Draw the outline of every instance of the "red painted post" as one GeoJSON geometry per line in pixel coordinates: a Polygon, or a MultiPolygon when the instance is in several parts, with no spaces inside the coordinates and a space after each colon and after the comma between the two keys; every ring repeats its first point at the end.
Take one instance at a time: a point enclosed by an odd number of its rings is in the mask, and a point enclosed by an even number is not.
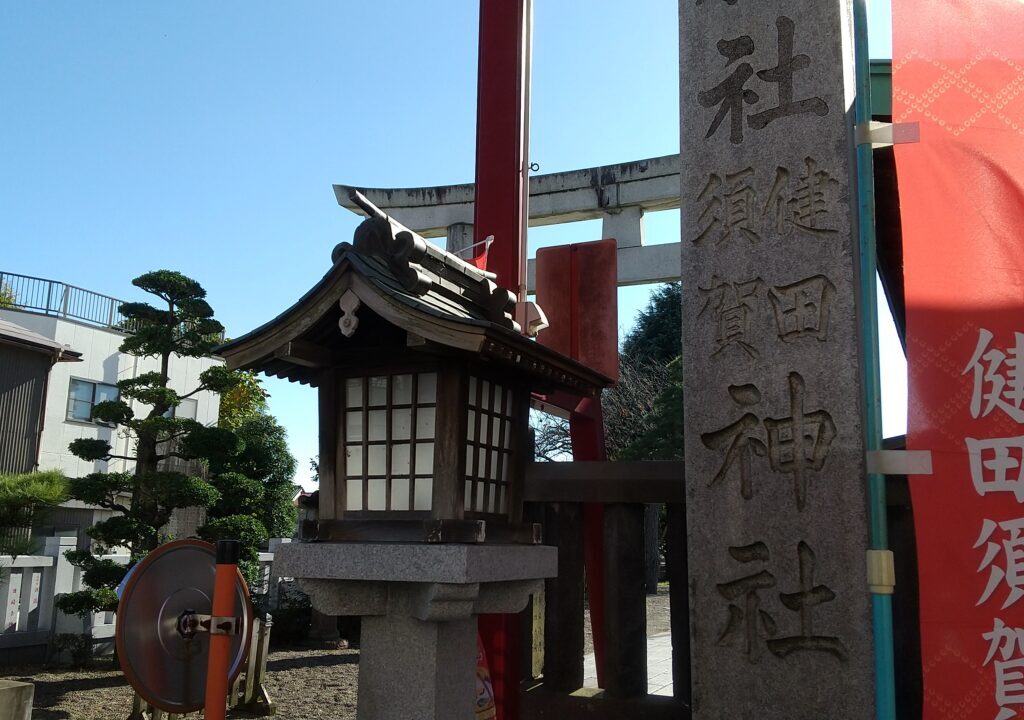
{"type": "Polygon", "coordinates": [[[481,0],[479,36],[474,241],[481,250],[486,237],[494,235],[495,241],[488,251],[487,270],[497,273],[497,284],[518,294],[520,300],[525,300],[526,243],[525,239],[528,184],[525,180],[525,171],[528,164],[528,112],[529,0],[481,0]]]}
{"type": "MultiPolygon", "coordinates": [[[[486,268],[497,274],[497,284],[516,293],[520,301],[526,298],[526,237],[528,186],[527,172],[528,160],[529,94],[530,0],[481,0],[478,63],[476,186],[474,221],[474,241],[478,253],[487,251],[486,268]],[[484,242],[489,235],[495,238],[488,249],[484,242]]],[[[479,631],[489,662],[498,720],[514,720],[518,717],[519,671],[517,640],[518,636],[518,617],[513,615],[480,616],[479,631]]]]}

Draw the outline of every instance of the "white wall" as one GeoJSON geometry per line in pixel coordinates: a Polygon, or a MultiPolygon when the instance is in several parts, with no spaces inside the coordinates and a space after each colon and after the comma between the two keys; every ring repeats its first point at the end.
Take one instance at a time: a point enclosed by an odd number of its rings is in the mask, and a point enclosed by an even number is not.
{"type": "MultiPolygon", "coordinates": [[[[67,403],[71,378],[110,384],[147,372],[159,370],[159,358],[140,358],[120,353],[118,349],[125,336],[115,331],[57,318],[0,308],[0,319],[13,323],[65,345],[82,354],[82,362],[63,362],[55,364],[50,372],[39,460],[39,469],[61,469],[67,476],[76,477],[93,472],[133,470],[134,463],[121,460],[101,461],[82,461],[68,451],[69,442],[79,438],[99,438],[110,442],[115,454],[133,456],[132,442],[112,428],[67,419],[67,403]]],[[[220,358],[189,358],[173,356],[169,367],[170,387],[183,395],[197,387],[199,374],[211,366],[224,364],[220,358]]],[[[196,420],[206,425],[215,424],[218,418],[219,396],[206,390],[191,396],[197,400],[196,420]]],[[[137,415],[144,415],[150,408],[132,400],[132,407],[137,415]]]]}

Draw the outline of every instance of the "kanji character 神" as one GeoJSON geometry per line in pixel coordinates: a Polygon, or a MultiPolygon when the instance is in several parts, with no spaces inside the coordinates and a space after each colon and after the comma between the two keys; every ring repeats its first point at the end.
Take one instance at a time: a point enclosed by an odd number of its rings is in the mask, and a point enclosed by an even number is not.
{"type": "Polygon", "coordinates": [[[772,471],[792,474],[798,510],[803,510],[806,502],[808,471],[820,471],[828,455],[831,443],[836,435],[836,427],[830,415],[823,410],[805,411],[805,385],[803,377],[799,373],[791,372],[788,378],[790,394],[790,416],[776,419],[766,418],[764,422],[768,438],[768,457],[772,471]]]}
{"type": "MultiPolygon", "coordinates": [[[[752,413],[747,412],[737,421],[719,430],[701,434],[701,440],[706,447],[713,450],[725,450],[725,457],[722,465],[710,483],[709,487],[719,483],[728,476],[733,465],[738,463],[741,495],[745,499],[750,499],[753,495],[752,481],[750,464],[752,455],[765,456],[766,448],[764,441],[759,437],[760,419],[752,413]]],[[[749,385],[729,386],[729,393],[737,405],[749,407],[758,404],[762,398],[757,386],[749,385]]]]}

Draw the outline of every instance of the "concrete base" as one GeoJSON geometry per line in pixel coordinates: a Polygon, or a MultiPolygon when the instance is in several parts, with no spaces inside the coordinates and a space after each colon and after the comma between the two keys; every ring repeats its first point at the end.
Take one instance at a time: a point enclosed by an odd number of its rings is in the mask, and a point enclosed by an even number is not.
{"type": "Polygon", "coordinates": [[[0,720],[31,720],[34,694],[34,685],[22,682],[0,679],[0,720]]]}
{"type": "Polygon", "coordinates": [[[542,590],[544,578],[557,574],[557,548],[544,546],[450,545],[311,543],[280,546],[274,569],[296,579],[316,610],[329,615],[362,615],[361,647],[357,712],[358,720],[448,720],[473,717],[476,697],[477,617],[481,613],[517,613],[525,607],[531,594],[542,590]]]}

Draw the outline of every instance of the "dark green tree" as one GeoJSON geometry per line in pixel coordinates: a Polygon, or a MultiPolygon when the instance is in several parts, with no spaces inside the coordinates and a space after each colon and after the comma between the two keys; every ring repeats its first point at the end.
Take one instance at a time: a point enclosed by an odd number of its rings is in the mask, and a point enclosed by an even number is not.
{"type": "MultiPolygon", "coordinates": [[[[200,283],[177,272],[160,270],[137,277],[132,284],[158,298],[158,305],[135,302],[120,305],[127,336],[119,349],[126,354],[157,358],[161,369],[117,382],[119,399],[95,404],[91,417],[115,425],[134,442],[134,457],[114,454],[109,443],[99,439],[78,439],[69,445],[71,452],[84,460],[124,459],[136,463],[133,473],[94,473],[70,481],[71,497],[121,513],[92,527],[87,531],[101,550],[121,546],[128,547],[133,564],[161,543],[160,528],[167,524],[174,509],[194,506],[209,507],[221,497],[214,485],[198,475],[163,469],[160,462],[174,459],[216,462],[239,453],[243,443],[228,429],[204,426],[194,420],[174,417],[173,411],[184,399],[204,390],[221,393],[231,390],[241,381],[240,374],[217,365],[201,373],[198,386],[182,395],[168,386],[171,357],[209,357],[222,336],[223,326],[215,320],[200,283]],[[137,414],[130,401],[149,408],[137,414]]],[[[113,591],[127,569],[85,553],[72,553],[67,556],[84,570],[84,579],[91,589],[69,594],[57,601],[63,611],[80,613],[117,608],[113,591]]]]}
{"type": "Polygon", "coordinates": [[[292,480],[297,464],[288,449],[286,431],[266,410],[267,393],[255,376],[245,372],[247,380],[233,391],[221,396],[221,425],[229,427],[243,443],[243,448],[237,455],[211,460],[210,467],[213,483],[221,494],[221,500],[210,508],[207,515],[208,523],[198,530],[201,536],[212,541],[231,537],[242,542],[243,572],[251,583],[258,578],[258,554],[260,547],[270,537],[291,537],[295,529],[296,509],[292,503],[294,488],[292,480]]]}

